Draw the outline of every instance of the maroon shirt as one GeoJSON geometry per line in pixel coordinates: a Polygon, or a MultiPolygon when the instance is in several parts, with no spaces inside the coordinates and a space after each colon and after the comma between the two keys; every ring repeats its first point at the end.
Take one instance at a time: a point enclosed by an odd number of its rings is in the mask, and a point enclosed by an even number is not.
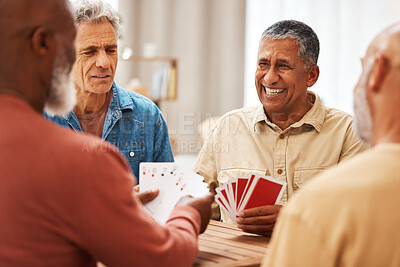
{"type": "Polygon", "coordinates": [[[200,215],[194,208],[186,206],[174,209],[169,220],[165,226],[161,226],[148,216],[140,202],[131,192],[135,181],[125,160],[114,147],[98,138],[81,134],[59,126],[45,119],[25,102],[12,96],[0,95],[0,266],[95,266],[96,259],[109,266],[191,266],[197,255],[197,237],[200,227],[200,215]]]}

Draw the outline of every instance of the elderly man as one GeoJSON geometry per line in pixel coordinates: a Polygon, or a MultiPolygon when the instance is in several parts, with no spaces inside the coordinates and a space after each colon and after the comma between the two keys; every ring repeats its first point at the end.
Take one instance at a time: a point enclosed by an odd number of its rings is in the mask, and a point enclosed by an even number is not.
{"type": "Polygon", "coordinates": [[[289,267],[294,266],[361,266],[365,267],[386,266],[400,266],[400,212],[398,208],[400,204],[400,119],[400,110],[398,106],[400,101],[400,22],[386,29],[375,38],[369,47],[362,62],[363,70],[358,83],[354,90],[354,103],[356,132],[364,140],[370,144],[373,148],[316,178],[291,200],[279,216],[277,228],[272,238],[271,250],[263,266],[289,267]]]}
{"type": "Polygon", "coordinates": [[[74,106],[74,87],[68,87],[69,74],[75,57],[74,42],[76,31],[68,0],[44,0],[40,1],[22,0],[2,0],[0,4],[0,39],[3,47],[0,51],[0,105],[0,231],[0,266],[95,266],[96,259],[109,266],[191,266],[197,255],[197,235],[206,228],[211,212],[212,195],[196,199],[185,197],[179,201],[165,226],[159,225],[147,214],[136,194],[132,195],[132,188],[135,180],[125,159],[109,144],[96,137],[79,134],[54,124],[41,116],[43,109],[59,114],[74,106]]]}
{"type": "Polygon", "coordinates": [[[148,99],[136,93],[121,88],[113,81],[118,60],[117,45],[117,39],[119,32],[119,19],[116,13],[108,4],[104,4],[101,0],[90,1],[84,0],[79,0],[74,3],[75,13],[75,20],[78,26],[75,44],[76,54],[76,61],[73,67],[73,77],[77,98],[77,104],[74,109],[64,117],[50,117],[50,119],[61,125],[69,127],[75,130],[96,135],[118,147],[128,161],[135,176],[139,178],[139,163],[143,161],[148,162],[173,162],[174,160],[168,134],[167,125],[157,106],[148,99]]]}
{"type": "MultiPolygon", "coordinates": [[[[317,62],[319,51],[319,41],[314,31],[304,23],[291,20],[277,22],[266,29],[261,38],[259,46],[255,84],[261,105],[237,110],[228,113],[221,118],[209,136],[200,153],[194,170],[204,177],[211,189],[234,178],[254,174],[269,175],[287,182],[287,190],[283,193],[282,203],[292,196],[294,192],[315,175],[345,160],[359,152],[364,150],[368,147],[355,136],[352,126],[352,117],[344,112],[324,106],[317,94],[307,90],[318,81],[319,69],[317,62]]],[[[247,232],[270,235],[272,231],[281,205],[269,205],[243,211],[237,220],[238,227],[247,232]]],[[[222,220],[231,222],[222,211],[222,220]]]]}

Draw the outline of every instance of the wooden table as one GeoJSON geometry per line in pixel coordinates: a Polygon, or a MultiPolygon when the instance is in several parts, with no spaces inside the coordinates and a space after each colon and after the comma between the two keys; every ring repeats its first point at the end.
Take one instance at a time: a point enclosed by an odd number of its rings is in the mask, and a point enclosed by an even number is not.
{"type": "Polygon", "coordinates": [[[233,225],[217,221],[211,220],[206,231],[199,236],[199,253],[194,265],[195,267],[202,266],[259,266],[267,252],[267,249],[269,238],[251,234],[245,233],[233,225]]]}

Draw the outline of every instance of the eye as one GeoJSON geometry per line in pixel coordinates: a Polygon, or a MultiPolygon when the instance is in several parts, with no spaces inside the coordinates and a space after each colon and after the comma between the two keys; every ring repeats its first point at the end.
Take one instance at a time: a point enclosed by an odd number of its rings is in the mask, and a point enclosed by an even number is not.
{"type": "Polygon", "coordinates": [[[96,52],[93,50],[90,50],[82,52],[83,55],[92,55],[96,52]]]}
{"type": "Polygon", "coordinates": [[[269,67],[269,63],[265,62],[259,62],[258,65],[260,68],[264,68],[269,67]]]}
{"type": "Polygon", "coordinates": [[[279,64],[278,67],[279,69],[284,70],[289,70],[292,68],[288,66],[289,65],[283,64],[279,64]]]}
{"type": "Polygon", "coordinates": [[[117,49],[113,48],[109,49],[106,50],[107,53],[111,53],[112,54],[117,52],[117,49]]]}

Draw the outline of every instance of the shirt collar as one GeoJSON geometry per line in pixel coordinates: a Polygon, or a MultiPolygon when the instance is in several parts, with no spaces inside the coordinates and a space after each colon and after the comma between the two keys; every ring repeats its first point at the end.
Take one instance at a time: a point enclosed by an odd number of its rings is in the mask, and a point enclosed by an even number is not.
{"type": "Polygon", "coordinates": [[[133,110],[133,102],[131,98],[127,92],[121,89],[115,81],[114,81],[111,89],[113,93],[113,97],[112,100],[110,104],[110,109],[115,110],[115,109],[120,110],[129,109],[133,110]]]}
{"type": "MultiPolygon", "coordinates": [[[[319,133],[321,129],[325,118],[326,112],[325,108],[322,103],[319,96],[313,92],[307,91],[307,97],[314,103],[311,109],[305,114],[301,120],[291,125],[289,128],[296,128],[300,127],[305,124],[310,125],[315,128],[319,133]]],[[[272,128],[278,128],[278,126],[271,122],[269,120],[265,113],[262,105],[257,106],[255,117],[253,121],[253,131],[256,132],[256,124],[264,122],[272,128]]]]}

